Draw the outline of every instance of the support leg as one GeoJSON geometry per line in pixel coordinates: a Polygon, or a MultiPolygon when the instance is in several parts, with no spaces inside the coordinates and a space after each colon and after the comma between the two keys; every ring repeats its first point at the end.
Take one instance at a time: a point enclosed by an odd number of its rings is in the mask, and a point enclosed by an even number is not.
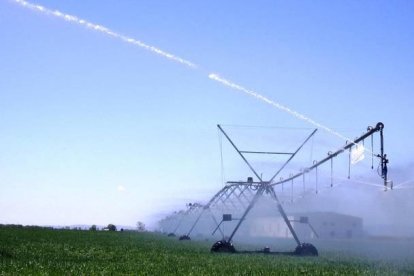
{"type": "Polygon", "coordinates": [[[260,197],[263,193],[265,189],[264,185],[263,187],[262,185],[257,191],[254,197],[246,209],[244,213],[233,231],[229,238],[227,242],[231,242],[232,239],[236,233],[242,223],[247,215],[260,197]]]}

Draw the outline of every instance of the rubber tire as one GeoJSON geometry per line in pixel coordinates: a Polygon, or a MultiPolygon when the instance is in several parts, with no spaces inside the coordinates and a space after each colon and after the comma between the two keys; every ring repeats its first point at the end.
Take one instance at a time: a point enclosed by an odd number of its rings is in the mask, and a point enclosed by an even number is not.
{"type": "Polygon", "coordinates": [[[191,240],[191,238],[187,235],[183,235],[179,237],[179,240],[182,241],[187,240],[191,240]]]}
{"type": "Polygon", "coordinates": [[[316,247],[309,243],[302,243],[302,244],[297,246],[294,252],[295,255],[300,256],[318,256],[318,252],[316,248],[316,247]]]}
{"type": "Polygon", "coordinates": [[[214,243],[211,249],[211,252],[220,253],[236,253],[236,251],[232,243],[230,242],[225,241],[221,240],[222,241],[216,241],[218,242],[214,243]]]}

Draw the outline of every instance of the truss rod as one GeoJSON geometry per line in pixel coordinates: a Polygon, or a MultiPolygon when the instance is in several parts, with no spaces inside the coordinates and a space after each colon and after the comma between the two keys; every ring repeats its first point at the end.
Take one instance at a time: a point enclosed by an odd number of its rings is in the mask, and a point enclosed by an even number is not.
{"type": "MultiPolygon", "coordinates": [[[[226,190],[230,188],[227,186],[225,186],[211,198],[209,202],[205,205],[199,215],[194,222],[192,226],[187,234],[187,236],[190,236],[191,233],[201,218],[205,211],[210,209],[210,205],[218,198],[222,196],[222,193],[226,191],[226,190]]],[[[216,223],[215,217],[214,220],[216,223]]],[[[214,218],[214,215],[213,216],[214,218]]]]}
{"type": "Polygon", "coordinates": [[[312,136],[316,133],[317,129],[315,129],[297,149],[291,156],[283,165],[273,176],[269,181],[270,184],[276,177],[286,166],[294,157],[302,148],[312,136]]]}
{"type": "Polygon", "coordinates": [[[227,241],[230,242],[231,242],[234,236],[238,230],[240,226],[246,217],[247,215],[253,207],[264,192],[266,188],[266,186],[265,185],[261,185],[259,189],[257,191],[254,197],[247,207],[239,221],[227,241]]]}
{"type": "Polygon", "coordinates": [[[301,244],[301,243],[296,233],[285,212],[272,186],[268,186],[267,190],[277,203],[277,207],[279,211],[279,212],[282,216],[291,233],[298,245],[299,247],[301,244]]]}
{"type": "MultiPolygon", "coordinates": [[[[352,142],[345,145],[344,147],[329,155],[325,158],[300,172],[288,178],[269,184],[273,186],[282,184],[292,180],[299,177],[321,165],[326,162],[337,156],[347,150],[350,149],[358,143],[363,140],[377,132],[380,131],[381,135],[381,140],[383,135],[382,135],[384,124],[380,122],[376,126],[376,127],[368,130],[368,132],[356,139],[352,142]]],[[[386,167],[387,160],[383,150],[383,142],[380,144],[382,145],[381,150],[381,154],[376,157],[381,158],[381,163],[383,167],[386,167]]],[[[384,180],[384,185],[386,186],[387,177],[385,173],[384,180]]]]}
{"type": "Polygon", "coordinates": [[[222,133],[224,134],[227,139],[245,162],[251,170],[256,176],[260,181],[262,181],[261,177],[259,175],[254,169],[252,166],[247,160],[234,143],[227,134],[221,127],[219,124],[217,126],[222,133]]]}
{"type": "Polygon", "coordinates": [[[272,152],[256,151],[240,151],[241,153],[256,154],[262,154],[279,155],[292,155],[295,153],[287,152],[272,152]]]}

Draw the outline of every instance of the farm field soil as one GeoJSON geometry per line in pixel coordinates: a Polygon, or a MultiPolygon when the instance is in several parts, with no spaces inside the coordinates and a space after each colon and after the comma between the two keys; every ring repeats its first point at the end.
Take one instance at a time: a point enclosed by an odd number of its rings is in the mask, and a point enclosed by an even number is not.
{"type": "Polygon", "coordinates": [[[122,274],[145,275],[414,275],[414,268],[412,264],[395,266],[390,263],[384,262],[363,260],[336,252],[321,252],[320,257],[303,257],[248,254],[216,254],[210,253],[211,243],[191,241],[180,242],[176,239],[153,233],[58,230],[35,228],[21,228],[1,227],[0,232],[0,275],[80,275],[110,274],[115,275],[122,274]]]}

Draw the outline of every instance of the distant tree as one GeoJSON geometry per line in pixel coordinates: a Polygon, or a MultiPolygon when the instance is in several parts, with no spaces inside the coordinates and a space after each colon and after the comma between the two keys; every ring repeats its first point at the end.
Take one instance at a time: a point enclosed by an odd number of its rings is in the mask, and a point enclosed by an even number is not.
{"type": "Polygon", "coordinates": [[[108,224],[107,229],[110,231],[116,231],[117,229],[115,225],[113,224],[108,224]]]}
{"type": "Polygon", "coordinates": [[[91,231],[96,231],[97,230],[97,226],[96,225],[92,225],[89,229],[91,231]]]}
{"type": "Polygon", "coordinates": [[[141,232],[142,232],[146,231],[145,224],[143,222],[139,221],[138,221],[136,225],[137,226],[137,230],[141,232]]]}

